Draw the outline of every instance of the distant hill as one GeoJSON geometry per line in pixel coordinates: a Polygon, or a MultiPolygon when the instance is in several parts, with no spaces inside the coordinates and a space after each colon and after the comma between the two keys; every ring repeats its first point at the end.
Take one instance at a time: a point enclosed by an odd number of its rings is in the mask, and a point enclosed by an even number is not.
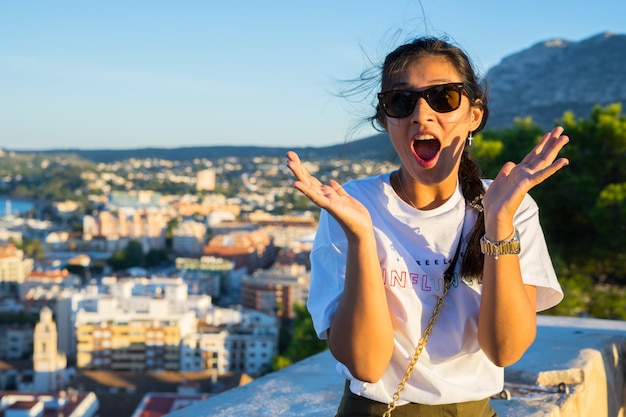
{"type": "Polygon", "coordinates": [[[334,157],[354,159],[389,160],[394,156],[394,151],[386,133],[383,133],[358,140],[348,141],[344,143],[325,147],[290,147],[228,146],[185,147],[179,148],[147,148],[116,150],[92,150],[70,149],[21,152],[17,153],[58,154],[70,154],[94,162],[110,162],[132,158],[141,159],[152,158],[172,160],[192,160],[198,158],[215,159],[233,157],[249,158],[257,156],[267,156],[284,157],[289,150],[294,150],[304,159],[326,159],[334,157]]]}
{"type": "MultiPolygon", "coordinates": [[[[508,56],[488,71],[485,77],[488,86],[490,115],[486,128],[503,128],[513,126],[514,118],[529,116],[543,128],[548,129],[567,111],[573,111],[578,118],[588,118],[593,106],[626,101],[626,35],[603,33],[578,42],[557,39],[538,43],[525,50],[508,56]]],[[[89,150],[71,149],[22,152],[18,153],[74,154],[82,158],[96,162],[108,162],[133,158],[160,158],[174,160],[191,160],[197,158],[215,159],[228,157],[283,156],[291,148],[307,159],[337,157],[356,159],[389,160],[393,155],[393,149],[385,133],[366,138],[326,147],[283,148],[279,147],[229,146],[190,147],[169,149],[163,148],[151,148],[116,150],[89,150]]]]}
{"type": "Polygon", "coordinates": [[[588,118],[591,110],[596,104],[605,105],[617,102],[626,103],[626,34],[603,33],[578,42],[557,39],[538,43],[527,49],[504,58],[501,63],[491,68],[485,76],[488,86],[490,115],[487,128],[499,128],[512,126],[514,117],[531,116],[534,121],[546,129],[553,127],[555,120],[560,119],[565,111],[572,111],[579,118],[588,118]]]}

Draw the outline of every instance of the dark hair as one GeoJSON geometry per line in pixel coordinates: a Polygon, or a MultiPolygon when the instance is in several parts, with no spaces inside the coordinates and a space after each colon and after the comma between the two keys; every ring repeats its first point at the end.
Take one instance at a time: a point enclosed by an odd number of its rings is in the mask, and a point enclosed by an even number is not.
{"type": "MultiPolygon", "coordinates": [[[[386,56],[380,78],[381,92],[389,89],[396,76],[405,72],[408,65],[423,57],[430,56],[437,56],[445,58],[455,67],[461,77],[461,81],[469,86],[475,94],[475,98],[471,105],[481,107],[484,112],[480,125],[473,133],[482,130],[488,118],[487,96],[484,88],[479,82],[478,77],[468,56],[462,49],[442,39],[430,37],[425,37],[416,39],[397,48],[386,56]]],[[[480,239],[485,233],[483,212],[479,211],[477,221],[467,238],[467,248],[463,256],[461,267],[461,276],[468,278],[482,278],[484,258],[480,250],[480,239]]],[[[484,192],[484,188],[481,178],[481,171],[469,151],[469,147],[465,146],[461,159],[459,171],[459,179],[464,197],[467,202],[480,202],[482,208],[482,196],[484,192]]],[[[385,129],[382,123],[383,114],[379,105],[376,105],[376,113],[370,120],[376,127],[385,129]]]]}

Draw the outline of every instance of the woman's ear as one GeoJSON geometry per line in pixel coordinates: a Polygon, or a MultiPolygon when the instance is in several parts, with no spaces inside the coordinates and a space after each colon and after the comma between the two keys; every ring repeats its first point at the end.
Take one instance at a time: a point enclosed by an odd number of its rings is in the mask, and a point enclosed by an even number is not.
{"type": "Polygon", "coordinates": [[[482,121],[485,114],[484,109],[480,104],[480,100],[477,100],[478,105],[472,105],[470,112],[471,112],[470,131],[475,132],[481,125],[482,121]]]}

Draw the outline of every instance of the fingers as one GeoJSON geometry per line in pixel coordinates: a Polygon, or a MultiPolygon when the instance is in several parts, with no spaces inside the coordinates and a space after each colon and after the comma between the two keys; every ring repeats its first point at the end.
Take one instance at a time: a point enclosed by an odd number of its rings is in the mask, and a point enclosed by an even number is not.
{"type": "MultiPolygon", "coordinates": [[[[308,172],[303,165],[298,155],[292,151],[287,152],[287,166],[292,172],[295,176],[298,181],[302,183],[301,185],[305,187],[314,186],[312,187],[317,187],[321,186],[321,182],[316,178],[308,173],[308,172]]],[[[298,188],[300,191],[300,187],[295,187],[298,188]]]]}
{"type": "Polygon", "coordinates": [[[503,165],[503,166],[500,171],[494,179],[495,181],[499,178],[508,176],[509,174],[513,169],[516,165],[516,164],[512,162],[508,162],[503,165]]]}
{"type": "Polygon", "coordinates": [[[540,170],[536,171],[532,177],[533,182],[535,185],[540,183],[556,173],[558,171],[569,164],[569,160],[566,158],[560,158],[546,167],[540,170]]]}
{"type": "Polygon", "coordinates": [[[323,185],[317,178],[309,174],[303,165],[297,153],[290,151],[286,153],[287,159],[287,166],[292,172],[296,178],[293,185],[295,189],[296,189],[305,195],[312,202],[323,209],[328,205],[329,199],[328,187],[323,185]]]}
{"type": "Polygon", "coordinates": [[[562,158],[556,161],[558,155],[563,148],[569,141],[569,137],[562,134],[563,128],[559,126],[544,135],[540,141],[530,153],[524,158],[520,164],[526,167],[533,175],[531,176],[542,178],[541,181],[546,178],[543,174],[548,172],[551,175],[563,167],[570,163],[566,158],[562,158]]]}

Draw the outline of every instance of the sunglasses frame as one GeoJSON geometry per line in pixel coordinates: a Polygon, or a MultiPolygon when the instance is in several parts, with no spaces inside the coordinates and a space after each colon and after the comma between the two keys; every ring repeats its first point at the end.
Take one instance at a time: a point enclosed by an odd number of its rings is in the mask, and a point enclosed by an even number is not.
{"type": "Polygon", "coordinates": [[[470,99],[473,102],[475,98],[473,91],[467,84],[460,82],[458,83],[449,83],[437,85],[418,91],[412,90],[390,90],[378,93],[379,106],[387,117],[396,118],[403,118],[407,117],[413,113],[420,98],[423,98],[433,110],[439,113],[447,113],[456,110],[460,107],[462,96],[464,92],[470,99]],[[388,113],[388,109],[385,103],[387,97],[393,93],[400,93],[405,97],[413,101],[411,109],[407,114],[394,116],[388,113]],[[451,89],[456,92],[460,92],[459,102],[457,106],[448,110],[439,110],[435,108],[431,102],[434,93],[440,93],[447,89],[451,89]]]}

